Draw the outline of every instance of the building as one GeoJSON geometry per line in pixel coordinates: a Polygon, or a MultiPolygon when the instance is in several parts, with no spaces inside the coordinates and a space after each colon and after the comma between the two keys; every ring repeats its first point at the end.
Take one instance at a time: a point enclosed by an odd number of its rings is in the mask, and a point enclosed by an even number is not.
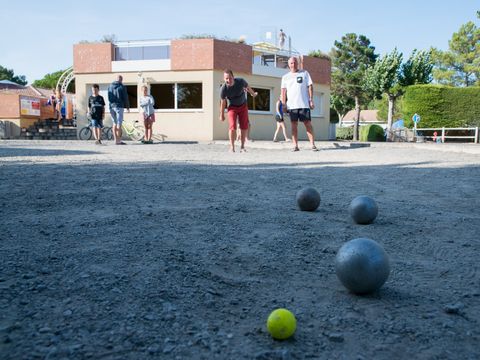
{"type": "MultiPolygon", "coordinates": [[[[54,111],[53,106],[48,103],[49,96],[52,94],[52,90],[47,89],[37,88],[31,85],[27,86],[20,85],[7,80],[2,80],[0,83],[0,120],[2,123],[2,128],[7,129],[2,131],[2,137],[9,138],[17,138],[29,128],[37,124],[39,121],[54,118],[54,111]]],[[[66,94],[63,104],[63,109],[64,117],[70,120],[73,116],[73,99],[72,94],[66,94]]]]}
{"type": "MultiPolygon", "coordinates": [[[[378,110],[360,110],[360,119],[359,124],[360,126],[365,125],[369,125],[376,124],[386,128],[386,121],[378,118],[378,110]]],[[[354,126],[355,121],[356,117],[356,110],[349,110],[342,119],[341,123],[339,123],[339,126],[347,127],[354,126]]]]}
{"type": "MultiPolygon", "coordinates": [[[[95,83],[100,84],[100,92],[108,103],[107,89],[110,83],[120,74],[128,91],[132,111],[125,113],[125,121],[139,120],[137,100],[141,92],[141,86],[147,84],[156,102],[156,120],[153,131],[167,136],[168,140],[187,140],[202,141],[227,139],[228,121],[222,123],[219,118],[220,87],[223,83],[223,70],[228,68],[232,69],[236,77],[243,77],[259,95],[254,99],[248,97],[252,128],[251,137],[255,139],[271,140],[275,126],[275,105],[280,93],[281,76],[289,71],[286,63],[291,53],[267,44],[250,45],[214,39],[188,39],[182,40],[131,41],[112,43],[81,43],[74,45],[74,69],[76,89],[77,120],[80,127],[86,123],[87,100],[91,93],[91,86],[95,83]]],[[[304,68],[309,71],[314,82],[314,94],[316,107],[312,114],[317,140],[328,140],[331,61],[327,58],[316,58],[303,56],[304,68]]],[[[306,138],[305,130],[300,127],[300,138],[306,138]]],[[[111,120],[108,116],[106,124],[110,124],[111,120]]]]}

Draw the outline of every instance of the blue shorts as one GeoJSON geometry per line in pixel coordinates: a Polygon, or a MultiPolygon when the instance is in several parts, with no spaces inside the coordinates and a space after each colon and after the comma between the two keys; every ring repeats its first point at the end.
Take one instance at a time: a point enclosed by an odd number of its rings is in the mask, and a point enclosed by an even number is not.
{"type": "Polygon", "coordinates": [[[302,108],[300,109],[293,109],[289,111],[289,113],[291,121],[300,121],[302,122],[311,121],[311,113],[310,109],[306,108],[302,108]]]}
{"type": "Polygon", "coordinates": [[[103,120],[101,119],[91,119],[91,126],[95,128],[101,128],[105,127],[103,125],[103,120]]]}
{"type": "Polygon", "coordinates": [[[124,108],[112,107],[110,107],[110,112],[112,119],[113,124],[119,126],[121,126],[123,122],[124,108]]]}

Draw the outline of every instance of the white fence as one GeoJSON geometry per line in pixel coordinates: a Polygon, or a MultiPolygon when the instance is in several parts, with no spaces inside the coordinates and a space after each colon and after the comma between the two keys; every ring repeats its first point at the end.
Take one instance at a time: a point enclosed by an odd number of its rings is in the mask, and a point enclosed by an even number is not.
{"type": "Polygon", "coordinates": [[[447,128],[443,127],[441,128],[414,128],[415,138],[416,136],[417,140],[422,137],[425,139],[431,139],[434,141],[445,143],[446,139],[472,139],[474,143],[479,143],[479,127],[469,128],[447,128]],[[458,132],[460,131],[469,133],[473,133],[470,135],[452,135],[451,133],[456,131],[458,132]],[[431,132],[432,135],[418,134],[420,132],[427,132],[425,131],[431,132]],[[437,132],[437,134],[434,133],[437,132]]]}

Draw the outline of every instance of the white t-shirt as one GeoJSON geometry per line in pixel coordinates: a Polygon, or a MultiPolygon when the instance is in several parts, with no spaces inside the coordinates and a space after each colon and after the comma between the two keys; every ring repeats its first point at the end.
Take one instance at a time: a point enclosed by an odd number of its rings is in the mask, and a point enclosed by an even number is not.
{"type": "Polygon", "coordinates": [[[310,108],[309,99],[308,86],[313,85],[313,83],[309,74],[307,70],[298,70],[296,73],[290,72],[286,74],[282,77],[281,86],[282,90],[284,87],[287,91],[287,105],[288,109],[297,109],[310,108]]]}

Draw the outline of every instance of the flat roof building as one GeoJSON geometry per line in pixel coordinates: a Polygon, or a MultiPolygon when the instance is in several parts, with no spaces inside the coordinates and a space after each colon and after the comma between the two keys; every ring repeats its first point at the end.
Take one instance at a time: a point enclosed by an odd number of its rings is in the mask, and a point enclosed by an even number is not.
{"type": "MultiPolygon", "coordinates": [[[[228,121],[222,122],[219,119],[220,88],[223,83],[223,70],[228,68],[233,70],[235,77],[243,77],[258,94],[256,98],[248,97],[249,114],[252,130],[250,135],[252,139],[271,140],[275,129],[275,105],[280,93],[281,77],[288,72],[287,61],[290,55],[298,55],[265,43],[250,45],[215,39],[184,39],[180,40],[130,41],[111,43],[81,43],[74,45],[74,60],[73,69],[75,76],[77,119],[80,127],[86,123],[87,100],[91,93],[92,84],[97,83],[100,87],[100,93],[108,104],[107,90],[110,83],[115,80],[117,75],[121,75],[128,91],[131,109],[130,113],[125,113],[125,121],[139,120],[138,103],[142,85],[147,85],[155,101],[156,121],[153,128],[154,133],[166,135],[169,140],[193,140],[200,141],[228,139],[228,121]]],[[[312,112],[312,120],[317,140],[328,140],[331,64],[329,58],[318,58],[303,56],[303,66],[311,75],[314,85],[314,98],[316,107],[312,112]]],[[[299,127],[299,138],[307,138],[303,127],[299,127]]],[[[112,121],[108,115],[106,125],[112,121]]]]}

